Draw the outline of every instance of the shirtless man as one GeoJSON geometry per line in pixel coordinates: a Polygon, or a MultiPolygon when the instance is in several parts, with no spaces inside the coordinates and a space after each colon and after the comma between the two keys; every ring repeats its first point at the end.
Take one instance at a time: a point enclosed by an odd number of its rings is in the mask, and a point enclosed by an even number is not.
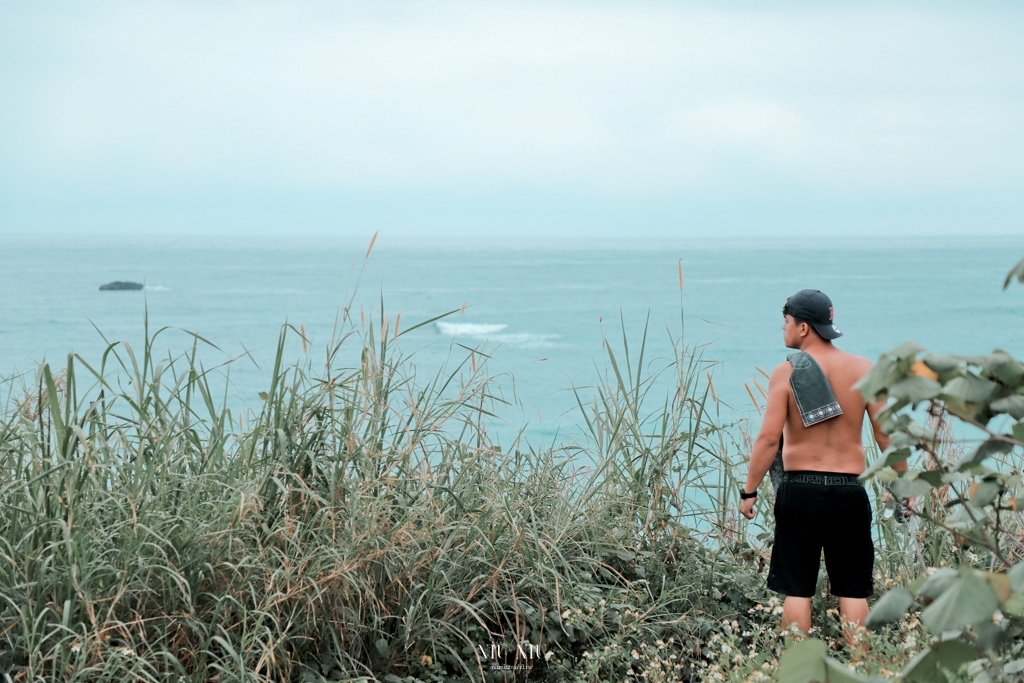
{"type": "Polygon", "coordinates": [[[867,493],[855,478],[867,467],[861,439],[864,415],[867,411],[879,449],[886,450],[890,441],[873,417],[885,403],[868,404],[852,385],[873,367],[870,360],[838,349],[830,341],[842,335],[834,324],[831,300],[818,290],[802,290],[786,300],[782,330],[785,346],[807,353],[821,366],[843,413],[805,428],[789,381],[793,366],[788,362],[780,363],[770,375],[767,410],[754,446],[739,511],[749,519],[755,516],[756,491],[776,456],[783,435],[783,462],[787,477],[778,489],[775,506],[776,530],[767,587],[787,596],[784,603],[783,627],[795,623],[805,635],[811,627],[811,600],[815,589],[822,548],[833,594],[838,596],[844,623],[862,624],[868,612],[867,597],[871,596],[874,553],[870,534],[871,508],[867,493]]]}

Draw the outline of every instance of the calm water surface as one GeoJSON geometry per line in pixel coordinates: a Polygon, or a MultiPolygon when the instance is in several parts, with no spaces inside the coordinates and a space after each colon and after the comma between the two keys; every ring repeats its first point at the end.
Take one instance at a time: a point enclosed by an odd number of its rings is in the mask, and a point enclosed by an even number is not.
{"type": "MultiPolygon", "coordinates": [[[[354,308],[380,319],[381,300],[391,320],[400,312],[403,328],[466,304],[463,312],[405,335],[402,345],[421,373],[430,374],[463,351],[453,343],[486,347],[492,355],[491,372],[504,373],[505,394],[517,402],[501,412],[508,429],[526,423],[531,437],[553,439],[579,422],[571,387],[588,387],[605,369],[601,335],[621,350],[622,318],[635,356],[646,321],[648,329],[647,356],[658,367],[671,353],[670,336],[704,348],[705,357],[723,362],[713,370],[717,392],[738,410],[754,413],[744,385],[786,358],[780,331],[782,305],[789,294],[806,287],[821,289],[834,299],[841,348],[873,358],[910,338],[937,352],[984,353],[997,346],[1024,358],[1024,285],[1001,290],[1006,271],[1024,255],[1024,238],[975,241],[798,243],[676,242],[641,246],[601,245],[435,247],[379,241],[361,274],[365,246],[313,242],[176,245],[165,240],[110,241],[88,244],[57,240],[0,238],[0,374],[33,373],[40,360],[62,365],[70,351],[96,362],[109,339],[141,347],[146,305],[151,330],[167,326],[197,332],[220,348],[202,354],[208,366],[241,356],[230,368],[228,400],[236,410],[258,404],[257,392],[266,389],[281,325],[287,321],[307,331],[312,359],[322,358],[340,308],[354,297],[354,308]],[[145,292],[100,292],[99,285],[116,279],[146,282],[145,292]],[[678,260],[682,260],[685,282],[682,297],[678,285],[678,260]]],[[[180,353],[190,344],[188,335],[172,328],[157,340],[160,353],[180,353]]],[[[305,357],[297,336],[286,349],[289,360],[305,357]]]]}

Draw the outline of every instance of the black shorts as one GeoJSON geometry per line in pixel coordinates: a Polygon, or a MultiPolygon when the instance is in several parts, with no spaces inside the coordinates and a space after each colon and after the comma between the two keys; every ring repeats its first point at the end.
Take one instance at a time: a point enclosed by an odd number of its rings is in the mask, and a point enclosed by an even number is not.
{"type": "Polygon", "coordinates": [[[866,598],[873,594],[872,578],[874,554],[871,533],[872,512],[867,492],[854,475],[828,472],[786,472],[786,478],[778,489],[774,510],[776,521],[775,537],[767,585],[769,589],[789,596],[812,597],[815,591],[821,556],[823,550],[832,594],[839,597],[866,598]]]}

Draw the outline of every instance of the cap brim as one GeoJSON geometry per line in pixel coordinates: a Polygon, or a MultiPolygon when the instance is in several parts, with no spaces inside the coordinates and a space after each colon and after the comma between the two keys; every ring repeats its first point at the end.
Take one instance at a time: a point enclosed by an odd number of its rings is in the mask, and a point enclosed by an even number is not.
{"type": "Polygon", "coordinates": [[[811,323],[820,336],[825,339],[830,340],[843,336],[842,332],[833,324],[829,324],[811,323]]]}

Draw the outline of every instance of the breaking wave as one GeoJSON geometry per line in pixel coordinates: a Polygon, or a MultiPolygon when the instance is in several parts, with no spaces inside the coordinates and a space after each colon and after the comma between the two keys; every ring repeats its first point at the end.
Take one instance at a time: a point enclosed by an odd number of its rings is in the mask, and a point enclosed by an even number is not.
{"type": "Polygon", "coordinates": [[[555,340],[561,336],[556,334],[514,333],[501,333],[509,326],[505,324],[457,323],[447,322],[436,322],[435,326],[440,333],[454,337],[458,336],[481,341],[486,341],[502,345],[525,349],[548,348],[560,346],[555,340]]]}

